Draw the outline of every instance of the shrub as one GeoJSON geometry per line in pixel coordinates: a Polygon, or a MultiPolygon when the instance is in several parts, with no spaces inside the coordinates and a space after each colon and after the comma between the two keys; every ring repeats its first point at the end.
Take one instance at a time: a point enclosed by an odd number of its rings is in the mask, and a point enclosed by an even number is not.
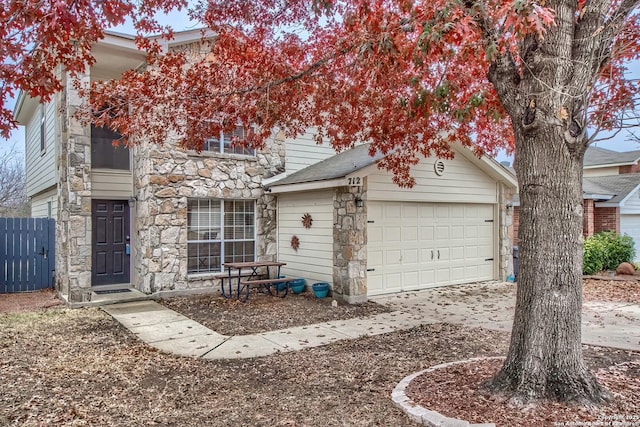
{"type": "Polygon", "coordinates": [[[635,252],[633,239],[627,235],[621,236],[613,232],[600,232],[586,239],[584,243],[583,274],[593,274],[603,270],[615,270],[620,263],[627,262],[632,262],[635,252]]]}

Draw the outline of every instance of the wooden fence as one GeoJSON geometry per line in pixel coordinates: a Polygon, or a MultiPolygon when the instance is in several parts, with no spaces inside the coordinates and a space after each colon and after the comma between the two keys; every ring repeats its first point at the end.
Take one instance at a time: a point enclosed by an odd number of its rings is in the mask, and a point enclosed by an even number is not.
{"type": "Polygon", "coordinates": [[[27,292],[52,287],[54,282],[55,264],[55,220],[46,218],[0,218],[0,293],[27,292]]]}

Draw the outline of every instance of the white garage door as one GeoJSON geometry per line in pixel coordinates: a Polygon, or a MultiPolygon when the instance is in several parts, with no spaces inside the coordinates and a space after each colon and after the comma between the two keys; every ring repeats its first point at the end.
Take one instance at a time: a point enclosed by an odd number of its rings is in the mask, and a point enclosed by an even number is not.
{"type": "Polygon", "coordinates": [[[636,214],[624,214],[620,216],[620,234],[626,234],[633,238],[635,245],[636,254],[634,262],[640,260],[640,215],[636,214]]]}
{"type": "Polygon", "coordinates": [[[452,204],[397,202],[370,202],[368,206],[367,285],[369,296],[404,291],[425,289],[430,287],[494,279],[494,206],[479,204],[452,204]]]}

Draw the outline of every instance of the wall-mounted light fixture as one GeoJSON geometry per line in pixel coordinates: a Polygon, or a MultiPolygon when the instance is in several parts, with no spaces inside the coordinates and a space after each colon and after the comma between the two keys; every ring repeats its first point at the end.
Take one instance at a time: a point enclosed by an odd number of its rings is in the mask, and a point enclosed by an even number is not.
{"type": "Polygon", "coordinates": [[[355,202],[356,207],[360,207],[358,208],[364,207],[364,202],[360,196],[356,196],[355,201],[355,202]]]}
{"type": "Polygon", "coordinates": [[[130,207],[135,207],[137,200],[137,196],[133,196],[129,198],[128,201],[130,207]]]}

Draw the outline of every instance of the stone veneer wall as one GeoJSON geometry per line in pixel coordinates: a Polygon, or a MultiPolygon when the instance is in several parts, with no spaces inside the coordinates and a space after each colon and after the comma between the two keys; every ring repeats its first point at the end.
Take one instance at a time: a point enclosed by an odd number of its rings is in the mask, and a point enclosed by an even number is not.
{"type": "MultiPolygon", "coordinates": [[[[66,84],[64,90],[56,97],[61,119],[61,124],[56,131],[56,160],[58,184],[58,208],[56,222],[56,289],[72,302],[89,301],[91,293],[91,275],[92,257],[91,228],[91,148],[90,127],[84,126],[72,116],[82,103],[82,99],[72,84],[66,84]]],[[[81,79],[81,83],[86,86],[89,82],[89,77],[86,73],[81,79]]]]}
{"type": "Polygon", "coordinates": [[[513,253],[514,226],[513,221],[514,209],[513,204],[513,190],[508,187],[505,183],[499,183],[498,217],[499,217],[498,225],[499,229],[498,231],[499,257],[499,280],[505,280],[509,276],[514,274],[513,253]]]}
{"type": "Polygon", "coordinates": [[[349,303],[357,303],[366,302],[367,298],[366,273],[367,263],[367,252],[366,248],[367,238],[366,232],[367,228],[367,216],[366,205],[362,207],[356,207],[356,198],[365,199],[366,197],[361,187],[338,187],[334,194],[334,220],[333,243],[333,292],[335,296],[344,300],[349,303]]]}
{"type": "Polygon", "coordinates": [[[142,291],[148,293],[218,286],[220,282],[211,274],[187,274],[187,203],[189,198],[212,199],[251,199],[256,201],[256,255],[258,260],[275,260],[277,248],[276,239],[276,206],[275,197],[263,192],[262,179],[284,172],[285,151],[283,139],[278,137],[267,142],[264,149],[258,151],[255,157],[225,154],[185,152],[169,142],[161,146],[145,144],[135,147],[134,184],[137,200],[134,210],[137,227],[134,243],[134,285],[142,291]]]}

